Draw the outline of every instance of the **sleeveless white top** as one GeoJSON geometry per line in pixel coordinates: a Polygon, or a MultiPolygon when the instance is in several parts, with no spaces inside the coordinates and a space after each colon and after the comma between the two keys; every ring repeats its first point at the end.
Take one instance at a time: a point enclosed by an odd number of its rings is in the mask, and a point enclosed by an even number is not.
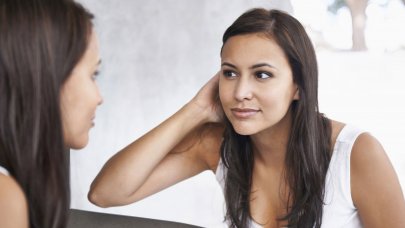
{"type": "MultiPolygon", "coordinates": [[[[338,136],[335,143],[332,156],[326,176],[325,189],[322,224],[322,228],[361,228],[363,227],[357,210],[353,202],[351,194],[350,173],[350,157],[353,145],[357,138],[363,131],[347,124],[341,131],[338,136]]],[[[224,178],[226,173],[226,168],[220,159],[216,173],[216,178],[224,191],[225,182],[224,178]]],[[[251,228],[261,228],[262,226],[251,220],[251,228]]]]}
{"type": "Polygon", "coordinates": [[[9,176],[9,173],[4,167],[0,166],[0,173],[5,175],[8,176],[9,176]]]}

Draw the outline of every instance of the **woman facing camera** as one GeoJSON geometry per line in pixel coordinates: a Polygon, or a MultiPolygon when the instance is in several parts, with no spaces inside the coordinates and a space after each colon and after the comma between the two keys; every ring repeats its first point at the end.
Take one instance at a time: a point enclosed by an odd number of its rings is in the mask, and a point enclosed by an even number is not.
{"type": "Polygon", "coordinates": [[[93,124],[96,108],[102,101],[95,80],[96,71],[100,62],[97,40],[92,27],[92,15],[77,3],[67,0],[1,0],[0,5],[0,227],[5,228],[29,227],[33,228],[66,227],[69,205],[69,197],[68,148],[81,149],[88,143],[88,133],[93,124]]]}
{"type": "Polygon", "coordinates": [[[380,143],[368,133],[353,126],[329,119],[318,111],[318,70],[314,49],[302,25],[292,16],[277,10],[253,9],[240,16],[224,33],[221,54],[221,70],[199,92],[196,96],[171,117],[112,157],[105,165],[92,184],[89,197],[92,202],[103,207],[129,204],[135,202],[206,170],[213,170],[224,192],[226,205],[226,222],[229,227],[346,227],[405,227],[405,203],[399,182],[394,170],[380,143]]]}

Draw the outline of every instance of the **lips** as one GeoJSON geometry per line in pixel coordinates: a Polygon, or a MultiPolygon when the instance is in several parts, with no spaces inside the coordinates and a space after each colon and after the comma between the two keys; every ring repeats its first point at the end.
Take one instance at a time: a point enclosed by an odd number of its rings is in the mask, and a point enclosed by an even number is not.
{"type": "Polygon", "coordinates": [[[232,108],[231,110],[233,115],[237,118],[244,119],[250,118],[251,117],[258,113],[261,110],[246,108],[232,108]]]}
{"type": "Polygon", "coordinates": [[[95,117],[94,115],[91,119],[91,127],[94,127],[95,125],[95,117]]]}

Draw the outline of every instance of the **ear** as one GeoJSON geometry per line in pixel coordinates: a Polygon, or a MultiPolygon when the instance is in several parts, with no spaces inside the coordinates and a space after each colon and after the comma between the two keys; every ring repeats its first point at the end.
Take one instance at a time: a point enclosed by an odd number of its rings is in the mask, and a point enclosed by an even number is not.
{"type": "Polygon", "coordinates": [[[296,89],[293,99],[294,100],[299,100],[300,99],[299,92],[299,90],[297,86],[296,89]]]}

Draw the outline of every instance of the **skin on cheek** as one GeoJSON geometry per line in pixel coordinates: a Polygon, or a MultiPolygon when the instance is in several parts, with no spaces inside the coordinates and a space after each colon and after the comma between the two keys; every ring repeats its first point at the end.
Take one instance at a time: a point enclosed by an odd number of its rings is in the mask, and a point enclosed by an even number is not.
{"type": "Polygon", "coordinates": [[[254,134],[270,128],[277,127],[289,123],[284,119],[289,118],[288,112],[296,91],[296,87],[293,81],[292,71],[287,58],[279,45],[273,40],[260,34],[247,34],[230,37],[224,44],[221,54],[221,68],[219,86],[220,99],[225,113],[236,131],[241,134],[254,134]],[[240,110],[235,112],[235,108],[240,109],[245,109],[260,110],[256,114],[248,115],[246,111],[240,110]]]}
{"type": "Polygon", "coordinates": [[[97,107],[102,101],[96,84],[93,77],[100,63],[97,37],[94,32],[92,32],[88,46],[82,58],[73,69],[71,74],[61,88],[61,106],[63,130],[65,145],[75,149],[80,149],[87,145],[89,137],[88,135],[90,129],[93,125],[93,119],[95,115],[95,111],[97,107]]]}

